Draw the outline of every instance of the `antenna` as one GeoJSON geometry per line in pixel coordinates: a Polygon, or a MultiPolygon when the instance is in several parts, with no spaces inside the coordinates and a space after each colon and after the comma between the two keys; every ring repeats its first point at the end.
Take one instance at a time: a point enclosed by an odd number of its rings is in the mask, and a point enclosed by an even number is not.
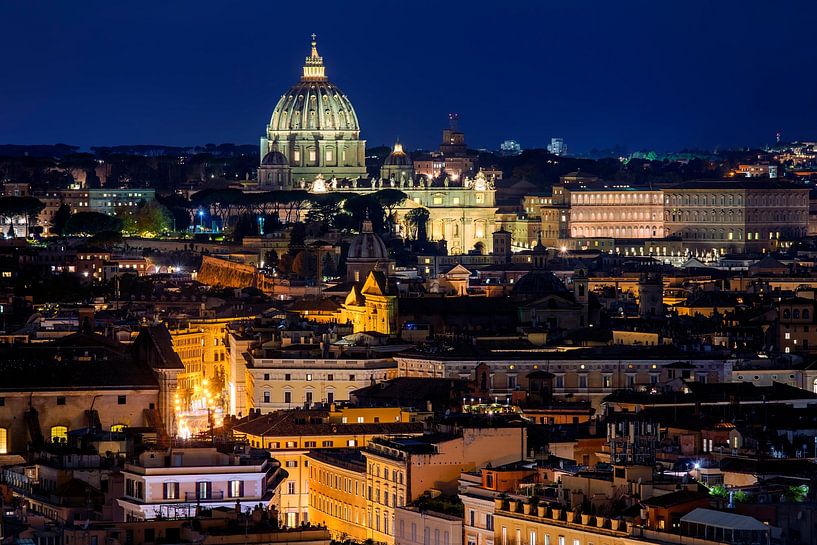
{"type": "Polygon", "coordinates": [[[458,129],[459,114],[457,113],[449,113],[448,117],[449,119],[449,126],[452,131],[457,131],[458,129]]]}

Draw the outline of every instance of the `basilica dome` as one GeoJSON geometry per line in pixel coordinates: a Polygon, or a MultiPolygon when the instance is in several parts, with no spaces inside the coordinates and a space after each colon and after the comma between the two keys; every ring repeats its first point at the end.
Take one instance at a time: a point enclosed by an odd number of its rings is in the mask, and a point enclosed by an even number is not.
{"type": "Polygon", "coordinates": [[[283,189],[303,188],[319,175],[326,179],[357,179],[366,177],[365,152],[365,141],[360,139],[360,125],[352,104],[343,92],[326,77],[323,59],[318,52],[314,34],[310,54],[306,59],[300,80],[283,94],[276,104],[261,142],[261,157],[265,158],[268,153],[274,150],[282,153],[291,169],[291,178],[283,189]]]}
{"type": "Polygon", "coordinates": [[[282,131],[319,130],[360,131],[358,119],[351,103],[339,88],[329,81],[325,76],[304,78],[288,90],[277,103],[271,118],[269,129],[282,131]]]}

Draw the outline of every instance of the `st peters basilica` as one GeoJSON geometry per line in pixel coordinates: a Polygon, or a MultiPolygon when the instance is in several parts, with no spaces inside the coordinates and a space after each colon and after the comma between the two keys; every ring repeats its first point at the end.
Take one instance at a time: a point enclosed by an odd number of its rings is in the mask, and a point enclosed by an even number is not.
{"type": "Polygon", "coordinates": [[[450,254],[473,252],[486,253],[492,251],[492,235],[495,229],[495,191],[493,179],[479,171],[475,175],[449,176],[444,172],[438,177],[416,174],[412,160],[398,141],[381,167],[379,177],[368,178],[365,163],[365,140],[361,139],[360,123],[350,100],[328,77],[313,34],[310,55],[306,58],[301,79],[283,94],[276,105],[260,143],[261,161],[258,171],[258,191],[303,189],[315,193],[338,191],[369,193],[388,187],[399,189],[409,196],[396,213],[396,223],[401,234],[407,234],[406,214],[415,208],[426,208],[429,213],[427,232],[432,241],[446,240],[450,254]]]}

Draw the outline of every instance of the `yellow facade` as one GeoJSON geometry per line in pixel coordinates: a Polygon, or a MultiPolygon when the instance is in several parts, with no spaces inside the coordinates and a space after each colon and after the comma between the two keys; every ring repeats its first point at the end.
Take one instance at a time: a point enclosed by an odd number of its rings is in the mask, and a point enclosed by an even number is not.
{"type": "Polygon", "coordinates": [[[290,476],[278,487],[278,499],[276,506],[282,524],[292,527],[309,520],[309,452],[314,449],[355,449],[364,447],[374,438],[389,434],[402,435],[422,435],[422,425],[406,423],[378,424],[358,424],[329,423],[304,426],[296,426],[290,435],[283,431],[274,435],[259,435],[240,431],[240,427],[232,432],[237,439],[246,439],[251,446],[268,449],[274,458],[278,460],[290,476]]]}
{"type": "Polygon", "coordinates": [[[354,286],[348,295],[342,307],[341,314],[341,323],[352,323],[353,332],[375,332],[387,335],[396,334],[397,324],[397,297],[386,293],[385,276],[379,272],[370,272],[362,287],[354,286]]]}
{"type": "Polygon", "coordinates": [[[366,474],[365,461],[358,461],[357,457],[351,454],[347,457],[335,457],[317,452],[308,456],[309,462],[309,523],[327,526],[333,539],[340,541],[348,539],[359,542],[363,542],[370,537],[366,524],[367,503],[365,494],[366,474]]]}

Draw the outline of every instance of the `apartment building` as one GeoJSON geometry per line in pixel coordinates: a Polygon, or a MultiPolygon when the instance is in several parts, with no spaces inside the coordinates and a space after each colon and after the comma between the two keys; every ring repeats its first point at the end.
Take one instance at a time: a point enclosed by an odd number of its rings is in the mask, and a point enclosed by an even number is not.
{"type": "Polygon", "coordinates": [[[199,507],[215,508],[219,507],[249,509],[260,504],[268,508],[272,503],[274,489],[280,477],[279,466],[266,452],[249,449],[240,454],[228,454],[220,452],[213,448],[181,448],[168,451],[146,451],[139,456],[138,461],[125,464],[122,473],[124,480],[124,495],[116,500],[121,510],[116,520],[133,521],[194,515],[199,507]]]}

